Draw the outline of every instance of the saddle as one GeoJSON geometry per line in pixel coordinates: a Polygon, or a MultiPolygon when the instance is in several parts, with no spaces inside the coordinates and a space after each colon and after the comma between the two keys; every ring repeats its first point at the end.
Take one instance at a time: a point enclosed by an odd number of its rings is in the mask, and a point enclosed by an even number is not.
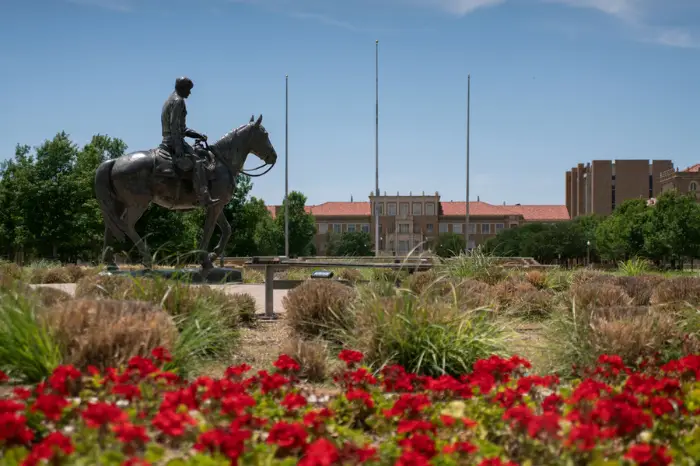
{"type": "MultiPolygon", "coordinates": [[[[155,174],[166,178],[191,179],[194,164],[190,157],[184,156],[174,161],[172,155],[168,149],[162,146],[150,150],[154,155],[155,174]]],[[[214,170],[216,166],[216,160],[211,152],[203,148],[195,147],[194,152],[196,157],[204,160],[205,173],[207,174],[207,180],[210,181],[214,179],[214,170]]]]}

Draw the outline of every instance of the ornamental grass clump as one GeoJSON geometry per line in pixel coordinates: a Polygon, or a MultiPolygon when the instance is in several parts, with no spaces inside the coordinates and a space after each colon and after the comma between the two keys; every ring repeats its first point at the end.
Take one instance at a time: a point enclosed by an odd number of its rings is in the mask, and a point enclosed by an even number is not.
{"type": "Polygon", "coordinates": [[[509,334],[504,325],[495,320],[491,312],[486,309],[463,310],[454,302],[423,299],[411,293],[405,292],[393,297],[365,296],[356,302],[352,308],[354,325],[342,337],[345,346],[356,348],[365,353],[369,366],[377,368],[390,364],[399,364],[412,372],[429,375],[457,375],[467,373],[475,360],[494,354],[505,354],[509,334]]]}

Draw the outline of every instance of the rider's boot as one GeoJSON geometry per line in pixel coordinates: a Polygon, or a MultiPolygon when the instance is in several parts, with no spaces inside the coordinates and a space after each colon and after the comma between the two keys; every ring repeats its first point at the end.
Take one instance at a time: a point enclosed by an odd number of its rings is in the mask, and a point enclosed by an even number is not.
{"type": "Polygon", "coordinates": [[[198,196],[199,203],[204,206],[208,206],[217,203],[220,199],[212,199],[208,189],[208,184],[206,178],[205,168],[202,160],[197,160],[194,167],[193,174],[194,189],[198,196]]]}

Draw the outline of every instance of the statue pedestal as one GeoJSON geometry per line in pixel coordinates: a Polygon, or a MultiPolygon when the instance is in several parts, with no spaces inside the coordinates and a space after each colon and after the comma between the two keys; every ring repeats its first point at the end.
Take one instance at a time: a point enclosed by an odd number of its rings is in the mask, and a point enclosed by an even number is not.
{"type": "Polygon", "coordinates": [[[159,277],[170,280],[175,280],[198,284],[218,284],[239,283],[243,282],[241,269],[223,268],[216,267],[203,274],[201,269],[154,269],[122,270],[109,268],[99,274],[102,275],[118,275],[136,277],[159,277]]]}

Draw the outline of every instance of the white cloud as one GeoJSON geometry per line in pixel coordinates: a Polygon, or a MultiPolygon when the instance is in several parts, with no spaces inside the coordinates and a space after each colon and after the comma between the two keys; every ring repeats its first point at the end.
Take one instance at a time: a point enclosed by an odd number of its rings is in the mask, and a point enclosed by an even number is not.
{"type": "Polygon", "coordinates": [[[468,14],[478,9],[488,7],[495,6],[503,3],[507,0],[414,0],[415,3],[424,4],[428,6],[436,7],[447,12],[460,16],[468,14]]]}
{"type": "Polygon", "coordinates": [[[634,20],[638,19],[643,8],[643,0],[542,0],[547,3],[557,3],[566,5],[571,7],[582,8],[588,8],[595,9],[607,14],[613,15],[626,20],[634,20]]]}

